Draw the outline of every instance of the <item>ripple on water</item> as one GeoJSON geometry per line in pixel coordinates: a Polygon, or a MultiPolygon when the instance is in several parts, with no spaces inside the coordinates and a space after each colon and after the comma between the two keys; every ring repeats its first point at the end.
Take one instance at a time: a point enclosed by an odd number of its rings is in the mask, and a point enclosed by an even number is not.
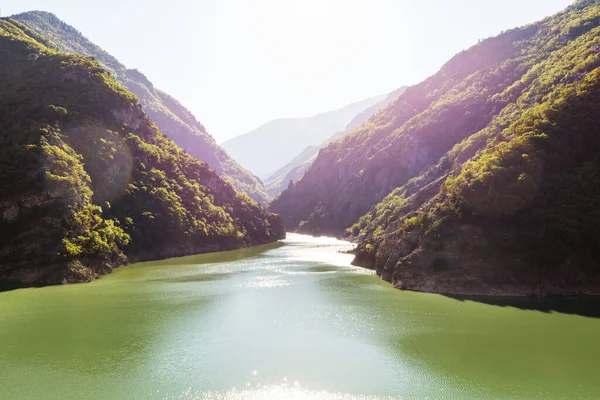
{"type": "Polygon", "coordinates": [[[259,276],[251,279],[242,283],[240,287],[257,289],[260,288],[272,288],[286,286],[291,285],[291,282],[276,275],[270,276],[259,276]]]}

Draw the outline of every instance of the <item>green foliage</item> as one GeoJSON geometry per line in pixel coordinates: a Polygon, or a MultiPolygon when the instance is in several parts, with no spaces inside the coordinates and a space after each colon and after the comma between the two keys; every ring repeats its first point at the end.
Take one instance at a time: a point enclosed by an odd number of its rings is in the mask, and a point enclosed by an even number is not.
{"type": "Polygon", "coordinates": [[[535,138],[519,136],[508,142],[501,143],[494,147],[494,151],[484,154],[475,161],[468,162],[463,168],[461,175],[457,179],[452,178],[447,181],[445,190],[453,192],[464,201],[470,204],[474,211],[481,214],[511,214],[522,208],[534,198],[539,189],[543,165],[539,159],[532,154],[535,150],[532,143],[532,139],[546,140],[548,135],[541,134],[535,138]]]}
{"type": "Polygon", "coordinates": [[[404,222],[402,226],[402,230],[409,232],[418,229],[420,229],[427,225],[429,219],[427,213],[423,212],[418,213],[418,214],[408,218],[404,220],[404,222]]]}
{"type": "MultiPolygon", "coordinates": [[[[0,238],[8,253],[6,264],[15,275],[19,273],[21,260],[29,260],[24,268],[46,268],[71,262],[105,271],[100,265],[122,262],[121,250],[133,260],[157,258],[228,249],[275,241],[284,235],[281,218],[267,212],[248,196],[239,194],[206,165],[186,153],[163,135],[143,112],[137,98],[120,85],[94,59],[60,53],[39,42],[37,36],[29,36],[23,25],[9,20],[0,20],[0,121],[0,186],[6,189],[0,195],[0,216],[10,216],[0,220],[0,238]],[[24,249],[19,243],[37,243],[24,249]],[[38,56],[32,61],[32,51],[38,56]]],[[[44,279],[59,282],[75,270],[64,267],[63,274],[44,279]]]]}
{"type": "Polygon", "coordinates": [[[53,105],[49,105],[43,110],[45,111],[45,115],[49,120],[54,121],[61,121],[68,113],[67,109],[66,108],[53,105]]]}
{"type": "Polygon", "coordinates": [[[600,202],[597,197],[597,182],[600,169],[600,127],[597,118],[600,112],[600,68],[595,68],[581,80],[564,88],[552,100],[531,109],[501,135],[506,141],[487,146],[480,156],[465,164],[460,174],[446,180],[442,200],[455,199],[456,206],[471,214],[480,215],[483,221],[493,218],[504,224],[517,222],[521,236],[530,235],[537,246],[543,245],[547,248],[543,260],[551,256],[559,258],[583,252],[596,254],[598,250],[598,227],[600,223],[600,202]]]}
{"type": "Polygon", "coordinates": [[[40,138],[40,150],[46,188],[52,196],[66,198],[71,202],[80,205],[90,200],[92,192],[89,187],[90,181],[88,174],[84,170],[82,164],[82,158],[71,148],[62,141],[59,135],[55,130],[42,128],[40,132],[47,135],[40,138]]]}
{"type": "Polygon", "coordinates": [[[124,232],[121,228],[116,225],[114,220],[106,220],[101,217],[102,210],[99,206],[88,205],[83,209],[73,214],[70,223],[68,237],[62,239],[64,250],[61,255],[69,260],[81,257],[88,256],[98,257],[100,255],[107,255],[112,253],[116,247],[126,246],[130,240],[130,236],[124,232]]]}

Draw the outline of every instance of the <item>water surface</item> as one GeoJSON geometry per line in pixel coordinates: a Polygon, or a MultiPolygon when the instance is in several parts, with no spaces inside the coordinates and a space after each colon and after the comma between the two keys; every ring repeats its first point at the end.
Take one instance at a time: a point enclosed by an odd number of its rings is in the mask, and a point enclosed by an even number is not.
{"type": "Polygon", "coordinates": [[[336,240],[290,234],[284,244],[133,265],[90,284],[16,290],[0,293],[0,399],[400,399],[600,399],[600,319],[589,317],[600,308],[600,300],[518,301],[518,309],[509,302],[500,306],[442,296],[397,291],[367,270],[350,266],[351,256],[337,252],[352,246],[336,240]]]}

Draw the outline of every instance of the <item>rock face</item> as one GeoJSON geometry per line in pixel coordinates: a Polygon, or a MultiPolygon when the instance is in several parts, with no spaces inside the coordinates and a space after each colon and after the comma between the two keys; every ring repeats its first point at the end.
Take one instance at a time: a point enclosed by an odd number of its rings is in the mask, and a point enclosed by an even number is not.
{"type": "Polygon", "coordinates": [[[27,285],[37,285],[87,281],[128,262],[230,249],[273,242],[286,236],[279,216],[267,212],[248,196],[239,193],[204,163],[194,159],[161,133],[144,112],[138,99],[114,80],[93,58],[59,52],[47,39],[13,19],[0,19],[0,166],[0,283],[10,282],[27,285]]]}
{"type": "Polygon", "coordinates": [[[225,179],[229,180],[237,190],[247,194],[261,204],[265,204],[270,200],[261,181],[231,158],[215,141],[207,132],[204,126],[196,120],[193,114],[175,99],[158,89],[140,72],[134,69],[128,69],[112,56],[102,49],[88,40],[79,32],[50,13],[38,11],[34,11],[13,16],[12,18],[23,23],[64,52],[94,57],[113,75],[116,80],[139,98],[143,109],[163,133],[191,155],[206,163],[225,179]]]}
{"type": "Polygon", "coordinates": [[[320,144],[336,133],[344,130],[347,125],[356,115],[384,99],[385,94],[350,104],[337,110],[327,112],[308,118],[292,118],[278,119],[265,124],[253,131],[234,138],[222,144],[224,149],[244,166],[262,179],[266,179],[276,171],[290,161],[307,147],[320,144]],[[267,153],[268,157],[256,157],[258,155],[267,153]]]}
{"type": "Polygon", "coordinates": [[[546,20],[490,38],[455,56],[437,74],[404,92],[399,99],[351,134],[323,149],[304,178],[281,194],[271,205],[271,210],[281,213],[288,228],[315,234],[343,235],[359,243],[355,264],[375,269],[382,277],[402,289],[458,294],[513,295],[582,294],[599,293],[600,221],[600,122],[600,1],[585,0],[546,20]]]}
{"type": "Polygon", "coordinates": [[[287,188],[290,182],[296,183],[310,167],[315,160],[320,150],[336,140],[340,139],[368,121],[372,116],[398,98],[398,96],[406,90],[405,86],[389,94],[387,97],[361,112],[353,118],[343,131],[337,133],[316,146],[308,146],[298,155],[287,164],[276,171],[269,178],[265,180],[265,187],[268,193],[272,198],[276,197],[287,188]]]}

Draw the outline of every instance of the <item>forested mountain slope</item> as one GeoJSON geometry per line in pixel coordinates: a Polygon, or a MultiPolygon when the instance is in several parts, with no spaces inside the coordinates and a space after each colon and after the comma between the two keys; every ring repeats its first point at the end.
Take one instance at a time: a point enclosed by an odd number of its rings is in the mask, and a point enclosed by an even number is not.
{"type": "Polygon", "coordinates": [[[182,148],[193,156],[205,162],[221,176],[230,181],[236,189],[247,194],[260,203],[265,204],[269,200],[261,181],[242,167],[225,152],[206,131],[203,125],[197,121],[193,114],[176,100],[167,94],[155,88],[151,82],[140,72],[134,69],[128,69],[115,58],[99,47],[88,40],[79,32],[50,13],[39,11],[33,11],[11,17],[25,24],[47,38],[63,52],[74,53],[84,56],[93,56],[113,74],[114,78],[139,98],[144,110],[157,125],[162,132],[173,140],[182,148]]]}
{"type": "Polygon", "coordinates": [[[204,163],[187,154],[161,133],[153,122],[144,113],[137,97],[118,84],[94,58],[59,52],[52,43],[23,24],[11,19],[0,19],[0,279],[28,284],[45,284],[86,281],[132,260],[144,260],[235,248],[275,241],[285,235],[280,217],[267,212],[248,197],[237,192],[204,163]]]}
{"type": "Polygon", "coordinates": [[[390,93],[387,97],[361,112],[353,118],[343,131],[339,132],[328,138],[319,145],[309,146],[305,149],[287,164],[279,169],[264,181],[264,185],[269,195],[274,198],[287,188],[290,182],[296,182],[300,179],[312,164],[316,158],[320,150],[328,145],[332,142],[341,138],[366,122],[376,113],[398,98],[399,95],[406,90],[405,86],[390,93]]]}
{"type": "Polygon", "coordinates": [[[360,242],[356,264],[373,267],[385,278],[401,288],[436,292],[478,294],[571,294],[600,292],[598,261],[600,253],[600,110],[600,2],[596,0],[578,1],[565,11],[537,23],[487,39],[450,60],[437,74],[406,91],[395,103],[375,116],[370,122],[322,151],[302,180],[282,194],[270,208],[281,212],[289,228],[314,233],[347,234],[360,242]]]}
{"type": "Polygon", "coordinates": [[[278,119],[267,123],[253,131],[234,138],[222,144],[223,148],[240,163],[262,179],[266,179],[276,171],[290,161],[307,147],[313,145],[318,145],[336,133],[344,130],[346,126],[356,115],[385,98],[385,94],[353,103],[337,110],[326,112],[309,118],[288,118],[278,119]]]}

